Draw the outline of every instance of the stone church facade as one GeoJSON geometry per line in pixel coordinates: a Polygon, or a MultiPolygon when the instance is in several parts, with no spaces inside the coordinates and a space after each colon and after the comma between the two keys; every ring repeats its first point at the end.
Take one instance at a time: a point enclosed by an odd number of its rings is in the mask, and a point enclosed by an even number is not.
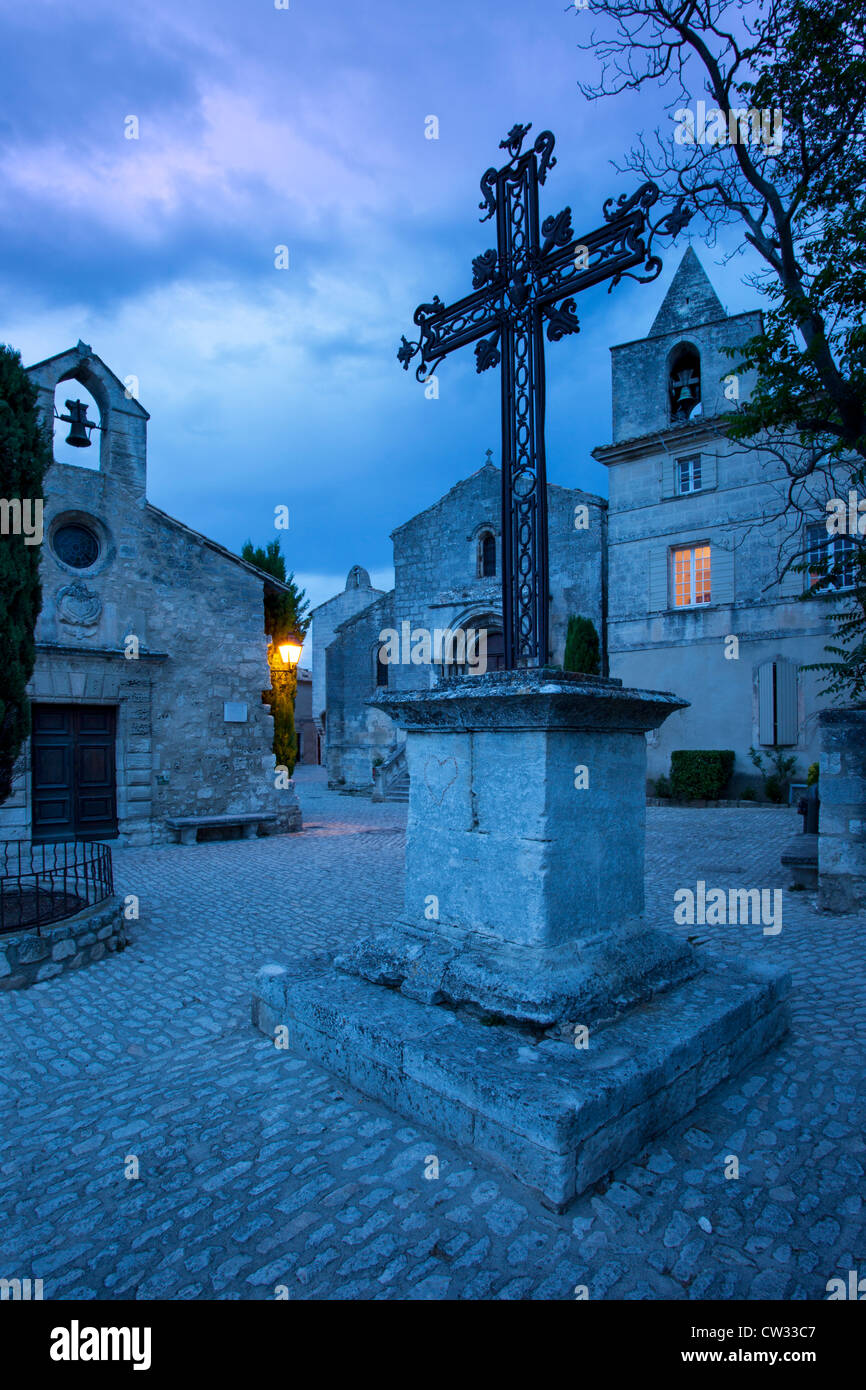
{"type": "MultiPolygon", "coordinates": [[[[725,437],[725,419],[754,384],[748,375],[732,378],[734,360],[725,353],[761,330],[758,311],[727,316],[692,247],[688,247],[647,336],[612,348],[612,442],[592,452],[609,472],[609,502],[574,489],[549,487],[551,662],[561,663],[569,614],[590,616],[602,637],[605,670],[632,686],[673,692],[691,703],[648,739],[649,781],[668,774],[674,749],[733,749],[737,757],[731,792],[760,784],[748,751],[780,748],[798,760],[793,780],[804,781],[809,764],[819,759],[820,678],[803,667],[822,658],[830,632],[827,600],[806,598],[812,577],[790,571],[778,579],[777,553],[792,523],[779,515],[785,468],[770,450],[734,444],[725,437]],[[574,529],[575,508],[588,507],[588,529],[574,529]]],[[[377,658],[383,629],[486,625],[493,634],[501,627],[499,471],[490,463],[393,533],[395,586],[388,595],[371,588],[366,572],[355,567],[346,590],[314,613],[314,704],[326,726],[325,759],[333,786],[368,787],[374,764],[394,758],[397,734],[387,716],[363,703],[384,682],[401,690],[433,684],[436,666],[379,666],[377,658]]],[[[823,511],[794,538],[804,554],[819,556],[829,544],[823,511]]]]}
{"type": "Polygon", "coordinates": [[[55,409],[79,382],[98,404],[99,420],[92,447],[99,450],[99,469],[54,461],[46,476],[41,566],[43,604],[36,631],[37,661],[30,687],[34,730],[18,763],[13,795],[0,809],[0,838],[43,841],[80,838],[116,841],[122,845],[149,845],[171,839],[165,820],[176,816],[273,812],[281,825],[286,798],[275,787],[272,717],[261,696],[270,683],[263,609],[264,586],[283,587],[219,545],[153,506],[147,499],[146,411],[87,344],[78,346],[29,368],[46,429],[52,433],[55,409]]]}
{"type": "MultiPolygon", "coordinates": [[[[455,485],[443,498],[392,532],[395,586],[388,594],[371,588],[367,572],[357,565],[350,572],[345,590],[313,611],[314,708],[325,725],[325,756],[330,784],[354,790],[371,786],[375,768],[397,753],[400,735],[387,715],[366,705],[366,699],[384,686],[398,690],[428,688],[448,669],[438,661],[382,661],[383,632],[397,633],[404,656],[412,634],[444,632],[485,634],[486,651],[477,653],[489,670],[502,663],[501,526],[501,476],[490,460],[478,471],[455,485]]],[[[589,616],[601,636],[604,631],[606,502],[601,498],[579,490],[550,485],[548,492],[552,661],[562,663],[569,615],[589,616]]]]}

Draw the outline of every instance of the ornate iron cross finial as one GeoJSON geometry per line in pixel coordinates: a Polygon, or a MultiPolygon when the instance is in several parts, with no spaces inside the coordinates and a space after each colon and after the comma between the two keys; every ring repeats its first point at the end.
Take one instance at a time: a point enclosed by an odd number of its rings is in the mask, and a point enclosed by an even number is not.
{"type": "Polygon", "coordinates": [[[417,342],[403,337],[397,358],[406,370],[417,355],[416,379],[426,382],[450,352],[474,343],[478,373],[501,365],[502,400],[503,616],[506,668],[540,666],[548,663],[548,586],[546,478],[544,438],[544,329],[551,343],[580,331],[574,295],[608,279],[610,290],[626,275],[644,284],[658,277],[663,263],[651,250],[656,233],[676,235],[690,218],[681,201],[653,228],[647,214],[660,195],[656,185],[647,181],[632,196],[604,202],[604,224],[575,240],[570,207],[540,223],[538,190],[555,164],[553,134],[545,130],[528,150],[522,150],[531,125],[516,124],[499,146],[510,155],[507,165],[487,170],[481,179],[483,222],[496,217],[497,245],[473,260],[473,293],[447,307],[438,297],[418,307],[413,318],[420,332],[417,342]],[[632,274],[639,265],[646,274],[632,274]]]}
{"type": "Polygon", "coordinates": [[[516,123],[506,137],[500,144],[499,148],[507,151],[512,161],[520,155],[524,140],[532,127],[531,123],[524,125],[516,123]]]}

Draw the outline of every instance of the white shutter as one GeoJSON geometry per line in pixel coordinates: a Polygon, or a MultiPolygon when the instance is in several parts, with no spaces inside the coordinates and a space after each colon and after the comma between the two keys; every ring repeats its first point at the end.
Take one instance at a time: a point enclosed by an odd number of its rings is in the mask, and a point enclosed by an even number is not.
{"type": "Polygon", "coordinates": [[[790,568],[778,584],[778,591],[781,596],[790,597],[798,597],[803,590],[805,585],[808,581],[808,576],[801,572],[795,572],[790,568]]]}
{"type": "Polygon", "coordinates": [[[666,546],[655,546],[650,550],[649,561],[649,612],[657,612],[665,610],[669,607],[669,552],[666,546]]]}
{"type": "Polygon", "coordinates": [[[787,660],[780,660],[775,663],[776,669],[776,742],[780,745],[795,745],[798,741],[798,666],[787,660]]]}
{"type": "Polygon", "coordinates": [[[701,481],[702,489],[706,489],[715,488],[717,484],[717,462],[715,454],[707,453],[701,455],[701,481]]]}
{"type": "Polygon", "coordinates": [[[759,744],[766,746],[772,746],[775,740],[774,735],[774,665],[773,661],[767,661],[758,668],[759,744]]]}
{"type": "Polygon", "coordinates": [[[665,455],[662,461],[662,497],[667,498],[674,497],[677,493],[677,468],[675,459],[670,455],[665,455]]]}
{"type": "Polygon", "coordinates": [[[711,544],[711,604],[728,604],[734,602],[734,553],[711,544]]]}

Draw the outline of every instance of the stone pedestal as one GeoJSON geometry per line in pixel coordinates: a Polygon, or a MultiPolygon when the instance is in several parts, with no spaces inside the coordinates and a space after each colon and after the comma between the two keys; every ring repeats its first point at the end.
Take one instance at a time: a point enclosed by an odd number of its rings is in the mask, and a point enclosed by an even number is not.
{"type": "Polygon", "coordinates": [[[276,789],[277,811],[277,833],[298,833],[302,828],[302,813],[293,780],[289,779],[288,787],[276,789]]]}
{"type": "Polygon", "coordinates": [[[328,962],[266,967],[257,980],[252,1016],[263,1032],[286,1023],[291,1047],[320,1061],[368,1094],[508,1169],[558,1209],[694,1106],[701,1096],[770,1047],[787,1028],[787,976],[713,958],[643,919],[646,733],[684,704],[672,695],[624,689],[620,682],[547,671],[497,672],[442,684],[431,691],[380,695],[373,701],[406,730],[410,793],[404,914],[397,923],[328,962]]]}
{"type": "Polygon", "coordinates": [[[865,705],[826,709],[819,714],[821,752],[819,789],[821,800],[818,843],[819,906],[826,911],[840,913],[856,911],[866,905],[866,709],[865,705]]]}

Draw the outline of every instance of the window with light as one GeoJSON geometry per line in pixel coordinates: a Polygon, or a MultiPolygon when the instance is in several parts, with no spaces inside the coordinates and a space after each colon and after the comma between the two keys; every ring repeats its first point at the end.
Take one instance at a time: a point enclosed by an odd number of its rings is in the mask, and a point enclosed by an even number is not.
{"type": "Polygon", "coordinates": [[[709,544],[675,549],[672,554],[672,573],[674,604],[677,608],[696,606],[711,602],[711,549],[709,544]]]}

